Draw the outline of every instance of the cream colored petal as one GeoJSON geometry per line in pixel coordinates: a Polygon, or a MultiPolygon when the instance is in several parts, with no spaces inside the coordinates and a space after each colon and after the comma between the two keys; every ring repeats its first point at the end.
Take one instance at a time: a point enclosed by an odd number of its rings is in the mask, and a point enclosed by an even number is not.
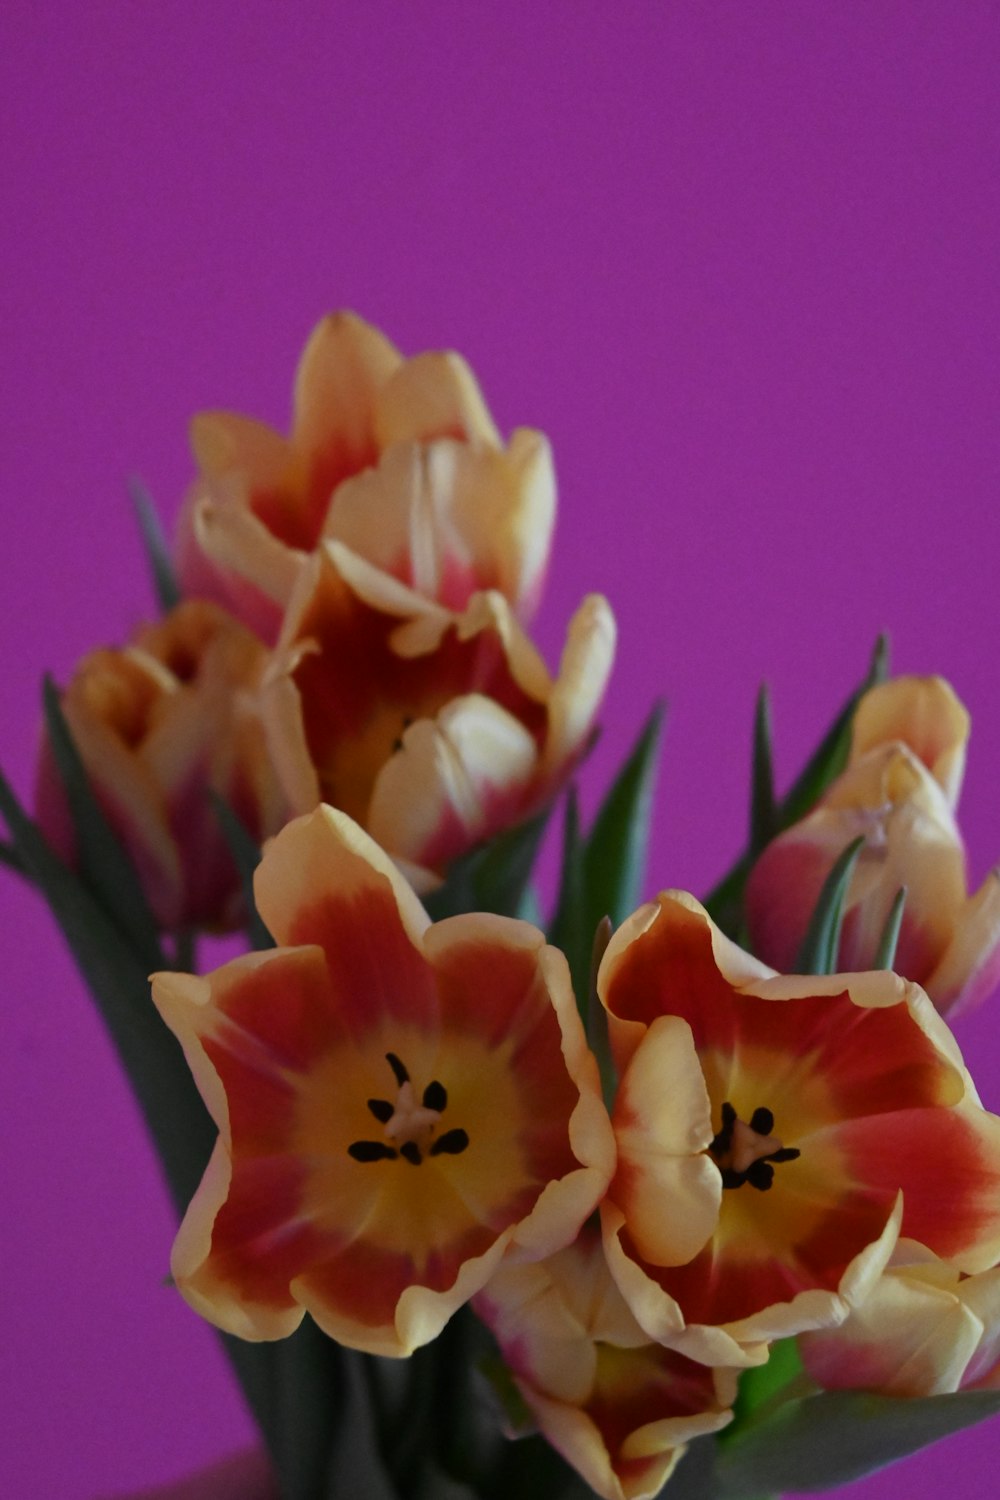
{"type": "MultiPolygon", "coordinates": [[[[567,1302],[562,1281],[556,1281],[558,1256],[537,1264],[502,1264],[475,1301],[476,1313],[489,1325],[517,1374],[554,1399],[579,1404],[591,1395],[597,1361],[593,1337],[567,1302]]],[[[572,1254],[572,1247],[561,1254],[564,1259],[572,1254]]]]}
{"type": "Polygon", "coordinates": [[[500,439],[474,376],[464,359],[454,352],[428,352],[407,360],[380,391],[377,402],[376,431],[379,445],[384,448],[393,442],[413,440],[424,441],[447,435],[499,447],[500,439]]]}
{"type": "Polygon", "coordinates": [[[375,411],[379,393],[402,363],[400,353],[382,333],[349,311],[326,316],[311,333],[297,371],[294,394],[293,445],[302,454],[313,454],[335,448],[346,472],[370,461],[376,444],[375,411]]]}
{"type": "Polygon", "coordinates": [[[395,442],[384,452],[377,467],[344,482],[336,492],[325,526],[325,535],[339,541],[380,568],[408,579],[417,591],[459,610],[474,591],[496,586],[519,612],[527,612],[536,599],[549,550],[555,505],[554,477],[547,442],[538,434],[520,430],[507,451],[446,439],[424,444],[395,442]]]}
{"type": "Polygon", "coordinates": [[[459,843],[468,848],[511,819],[502,816],[505,806],[516,808],[536,773],[537,749],[533,737],[513,716],[490,699],[474,694],[454,700],[433,720],[418,720],[403,731],[401,748],[384,764],[376,779],[367,819],[371,835],[396,855],[420,864],[435,865],[464,849],[447,847],[459,843]]]}
{"type": "Polygon", "coordinates": [[[676,1349],[698,1362],[717,1367],[744,1368],[765,1363],[768,1357],[768,1343],[760,1338],[743,1343],[734,1338],[728,1329],[703,1326],[687,1327],[680,1307],[623,1249],[620,1237],[625,1225],[624,1214],[609,1198],[601,1203],[601,1219],[605,1253],[610,1271],[635,1318],[651,1340],[676,1349]]]}
{"type": "Polygon", "coordinates": [[[610,606],[601,595],[589,595],[582,603],[571,620],[557,678],[552,691],[549,713],[549,730],[545,746],[544,763],[546,772],[554,773],[583,750],[604,696],[614,659],[616,638],[616,624],[610,606]]]}
{"type": "Polygon", "coordinates": [[[641,1258],[656,1266],[680,1265],[692,1260],[710,1239],[717,1225],[722,1193],[721,1174],[705,1153],[714,1135],[709,1098],[689,1025],[678,1017],[666,1016],[653,1021],[620,1081],[614,1116],[620,1171],[610,1193],[627,1216],[630,1235],[641,1258]]]}
{"type": "MultiPolygon", "coordinates": [[[[95,792],[124,843],[157,919],[165,929],[176,925],[183,905],[183,876],[179,853],[167,821],[163,789],[141,755],[134,752],[97,716],[89,712],[71,686],[62,703],[66,718],[95,792]]],[[[158,678],[158,665],[143,660],[141,669],[158,678]]],[[[40,805],[38,811],[43,828],[47,824],[46,809],[40,805]]],[[[131,660],[133,653],[121,653],[131,660]]]]}
{"type": "Polygon", "coordinates": [[[381,890],[388,880],[406,933],[419,951],[429,920],[421,904],[384,850],[347,816],[324,804],[313,812],[286,825],[266,846],[254,880],[255,897],[262,919],[278,943],[284,942],[300,908],[310,908],[325,891],[335,891],[339,898],[347,899],[351,892],[374,884],[381,890]]]}
{"type": "Polygon", "coordinates": [[[683,1448],[677,1447],[664,1451],[637,1476],[631,1476],[624,1481],[615,1473],[605,1442],[591,1418],[578,1407],[548,1398],[525,1382],[518,1380],[516,1384],[547,1440],[581,1476],[593,1492],[607,1500],[650,1500],[660,1492],[683,1453],[683,1448]]]}
{"type": "Polygon", "coordinates": [[[291,597],[305,559],[305,554],[281,542],[256,515],[242,497],[218,485],[213,489],[202,492],[193,502],[192,520],[195,537],[204,554],[218,566],[229,569],[251,584],[279,606],[284,607],[291,597]]]}
{"type": "Polygon", "coordinates": [[[925,982],[926,990],[941,1013],[952,1018],[974,1007],[989,996],[1000,980],[1000,869],[993,869],[974,896],[968,899],[957,915],[950,941],[937,966],[925,982]]]}
{"type": "Polygon", "coordinates": [[[964,1372],[981,1339],[983,1324],[955,1291],[940,1287],[903,1267],[888,1270],[839,1329],[802,1334],[799,1347],[809,1375],[825,1388],[876,1390],[885,1394],[910,1397],[936,1395],[958,1390],[964,1372]]]}
{"type": "Polygon", "coordinates": [[[292,677],[294,657],[280,656],[275,658],[262,686],[261,699],[261,713],[268,754],[292,814],[306,814],[321,802],[320,782],[307,742],[302,707],[301,694],[292,677]]]}
{"type": "Polygon", "coordinates": [[[969,714],[948,683],[939,677],[903,676],[873,687],[863,697],[856,711],[852,728],[851,761],[855,760],[875,748],[893,740],[905,743],[926,766],[943,789],[951,808],[957,804],[964,772],[965,751],[970,729],[969,714]]]}
{"type": "Polygon", "coordinates": [[[552,684],[544,661],[523,628],[515,618],[506,599],[497,591],[489,590],[474,595],[455,623],[459,640],[470,640],[483,631],[494,631],[502,643],[508,668],[517,684],[530,697],[541,703],[548,702],[552,692],[552,684]]]}
{"type": "Polygon", "coordinates": [[[386,614],[399,617],[402,623],[391,637],[392,648],[400,656],[407,657],[425,654],[437,649],[443,634],[457,620],[453,614],[355,553],[339,542],[330,540],[322,544],[322,554],[359,598],[371,607],[386,614]]]}
{"type": "Polygon", "coordinates": [[[197,414],[190,424],[190,441],[195,458],[203,475],[210,480],[235,479],[245,497],[250,488],[269,488],[283,484],[295,470],[295,463],[288,442],[266,424],[238,414],[216,411],[197,414]]]}

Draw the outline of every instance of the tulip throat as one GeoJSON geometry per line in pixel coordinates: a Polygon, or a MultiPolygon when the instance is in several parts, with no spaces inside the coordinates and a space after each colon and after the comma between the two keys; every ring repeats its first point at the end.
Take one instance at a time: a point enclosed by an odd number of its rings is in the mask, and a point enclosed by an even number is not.
{"type": "Polygon", "coordinates": [[[765,1107],[756,1108],[748,1123],[739,1118],[733,1105],[727,1101],[722,1105],[722,1126],[709,1145],[709,1153],[721,1172],[723,1189],[735,1189],[746,1183],[760,1191],[766,1191],[773,1185],[775,1164],[795,1160],[801,1155],[797,1148],[785,1147],[775,1134],[773,1113],[765,1107]]]}
{"type": "Polygon", "coordinates": [[[447,1091],[438,1080],[431,1081],[418,1098],[408,1071],[397,1055],[391,1052],[385,1055],[397,1084],[396,1099],[373,1098],[366,1100],[368,1110],[384,1128],[384,1138],[380,1140],[357,1140],[347,1147],[348,1155],[359,1162],[402,1159],[412,1165],[420,1165],[426,1157],[461,1154],[470,1142],[465,1129],[454,1128],[439,1134],[438,1127],[447,1104],[447,1091]]]}

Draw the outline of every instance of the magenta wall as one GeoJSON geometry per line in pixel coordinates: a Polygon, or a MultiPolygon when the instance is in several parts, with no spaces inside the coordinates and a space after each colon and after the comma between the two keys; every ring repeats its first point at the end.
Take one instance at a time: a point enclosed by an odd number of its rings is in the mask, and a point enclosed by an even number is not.
{"type": "MultiPolygon", "coordinates": [[[[774,685],[781,774],[789,775],[861,668],[878,628],[891,627],[899,669],[946,673],[972,708],[975,726],[963,814],[976,878],[1000,852],[997,543],[1000,178],[1000,12],[985,0],[870,0],[502,4],[30,4],[8,0],[3,23],[2,445],[3,764],[28,789],[41,670],[64,674],[87,646],[119,640],[151,604],[123,493],[124,476],[138,470],[172,517],[190,474],[185,421],[198,408],[223,404],[284,423],[296,352],[320,312],[345,304],[383,325],[406,351],[453,344],[473,361],[502,428],[537,424],[553,438],[561,483],[561,520],[541,634],[551,658],[570,607],[585,589],[605,589],[621,618],[621,654],[602,744],[586,776],[591,799],[656,693],[672,707],[650,882],[704,889],[742,840],[749,721],[758,679],[774,685]]],[[[251,1432],[210,1334],[163,1283],[173,1226],[127,1090],[45,911],[4,875],[3,1197],[2,1492],[19,1500],[82,1500],[173,1476],[244,1442],[251,1432]]],[[[858,1498],[983,1494],[996,1427],[857,1487],[858,1498]]],[[[1000,1048],[988,1010],[960,1028],[987,1102],[1000,1107],[1000,1048]]]]}

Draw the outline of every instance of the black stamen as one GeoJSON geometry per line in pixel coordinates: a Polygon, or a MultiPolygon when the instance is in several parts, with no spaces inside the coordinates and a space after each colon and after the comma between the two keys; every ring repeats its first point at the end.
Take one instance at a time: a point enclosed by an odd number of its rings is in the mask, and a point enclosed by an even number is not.
{"type": "Polygon", "coordinates": [[[710,1153],[717,1154],[723,1154],[730,1149],[732,1142],[732,1136],[736,1120],[736,1112],[734,1106],[728,1101],[723,1103],[721,1112],[722,1124],[720,1130],[715,1136],[709,1146],[710,1153]]]}
{"type": "Polygon", "coordinates": [[[396,1054],[389,1052],[384,1055],[394,1074],[397,1083],[401,1088],[409,1079],[409,1075],[407,1070],[396,1054]]]}
{"type": "Polygon", "coordinates": [[[372,1115],[382,1124],[388,1123],[394,1112],[394,1107],[388,1100],[374,1098],[367,1100],[367,1106],[372,1115]]]}
{"type": "Polygon", "coordinates": [[[360,1162],[371,1162],[379,1160],[391,1160],[396,1158],[397,1152],[391,1147],[382,1142],[374,1141],[358,1141],[351,1144],[348,1148],[348,1154],[354,1159],[360,1162]]]}
{"type": "Polygon", "coordinates": [[[765,1107],[758,1107],[751,1117],[750,1128],[758,1134],[766,1136],[771,1134],[774,1126],[774,1119],[773,1112],[765,1107]]]}
{"type": "Polygon", "coordinates": [[[422,1156],[418,1145],[412,1141],[407,1141],[400,1148],[400,1155],[410,1163],[414,1165],[419,1165],[422,1161],[422,1156]]]}
{"type": "Polygon", "coordinates": [[[784,1162],[794,1160],[799,1158],[801,1154],[799,1148],[785,1148],[783,1147],[769,1156],[767,1160],[773,1162],[784,1162]]]}
{"type": "Polygon", "coordinates": [[[435,1079],[425,1088],[422,1098],[422,1104],[426,1108],[441,1112],[447,1107],[447,1093],[443,1085],[435,1079]]]}
{"type": "Polygon", "coordinates": [[[763,1159],[759,1159],[752,1163],[745,1174],[747,1182],[757,1190],[765,1191],[771,1188],[774,1176],[774,1168],[769,1162],[763,1159]]]}
{"type": "Polygon", "coordinates": [[[457,1155],[464,1151],[469,1145],[469,1138],[465,1129],[457,1128],[448,1131],[436,1140],[430,1148],[430,1155],[449,1154],[457,1155]]]}

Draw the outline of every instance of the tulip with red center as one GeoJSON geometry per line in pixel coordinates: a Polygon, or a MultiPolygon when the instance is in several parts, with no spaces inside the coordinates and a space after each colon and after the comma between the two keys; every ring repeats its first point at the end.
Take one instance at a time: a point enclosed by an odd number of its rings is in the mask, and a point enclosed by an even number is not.
{"type": "Polygon", "coordinates": [[[894,963],[899,972],[923,986],[943,1015],[970,1007],[989,995],[1000,977],[1000,874],[992,870],[974,896],[968,894],[965,848],[953,814],[962,782],[969,716],[948,685],[938,678],[903,677],[876,687],[863,697],[855,715],[849,764],[811,813],[767,845],[751,872],[746,889],[747,923],[753,950],[778,969],[792,968],[823,883],[840,854],[859,836],[863,841],[846,897],[837,967],[860,971],[874,964],[885,924],[901,886],[907,893],[894,963]]]}
{"type": "Polygon", "coordinates": [[[297,584],[266,684],[265,711],[272,756],[294,811],[305,812],[323,800],[351,814],[390,852],[420,890],[432,889],[457,855],[539,810],[566,780],[586,749],[612,662],[615,624],[608,604],[598,596],[586,598],[571,623],[559,675],[554,681],[499,593],[476,593],[461,613],[450,612],[367,563],[340,543],[327,543],[310,557],[297,584]]]}
{"type": "Polygon", "coordinates": [[[518,1388],[543,1434],[604,1500],[645,1500],[659,1493],[691,1439],[720,1430],[730,1421],[737,1380],[735,1370],[713,1370],[651,1341],[636,1322],[609,1274],[597,1226],[586,1225],[575,1243],[540,1264],[502,1266],[475,1300],[474,1308],[493,1331],[518,1388]]]}
{"type": "Polygon", "coordinates": [[[455,353],[428,353],[406,360],[384,335],[353,314],[342,312],[322,319],[307,342],[296,376],[292,430],[287,440],[264,423],[226,412],[203,413],[192,423],[192,442],[201,473],[182,513],[178,549],[185,592],[218,598],[272,639],[303,561],[324,536],[342,540],[370,561],[420,592],[458,610],[477,589],[496,588],[523,618],[534,612],[543,582],[555,512],[555,483],[549,446],[540,433],[518,428],[505,448],[467,364],[455,353]]]}
{"type": "Polygon", "coordinates": [[[709,1363],[752,1363],[763,1359],[767,1341],[840,1322],[871,1288],[889,1258],[900,1229],[968,1272],[982,1271],[1000,1258],[1000,1120],[983,1109],[952,1037],[919,988],[889,973],[779,977],[723,936],[694,898],[674,891],[637,911],[614,936],[600,967],[598,983],[622,1077],[614,1111],[619,1166],[602,1209],[608,1264],[639,1322],[651,1336],[709,1363]]]}
{"type": "Polygon", "coordinates": [[[248,1339],[276,1339],[293,1332],[307,1310],[323,1330],[343,1343],[375,1354],[404,1355],[436,1336],[451,1313],[481,1287],[505,1256],[540,1259],[571,1241],[607,1185],[613,1165],[613,1141],[596,1074],[579,1022],[564,958],[528,923],[484,915],[460,916],[434,925],[386,855],[346,817],[325,807],[287,826],[267,847],[255,881],[259,908],[279,947],[235,960],[203,978],[169,972],[153,977],[154,1000],[179,1039],[220,1133],[214,1155],[174,1243],[172,1274],[190,1305],[220,1327],[248,1339]]]}

